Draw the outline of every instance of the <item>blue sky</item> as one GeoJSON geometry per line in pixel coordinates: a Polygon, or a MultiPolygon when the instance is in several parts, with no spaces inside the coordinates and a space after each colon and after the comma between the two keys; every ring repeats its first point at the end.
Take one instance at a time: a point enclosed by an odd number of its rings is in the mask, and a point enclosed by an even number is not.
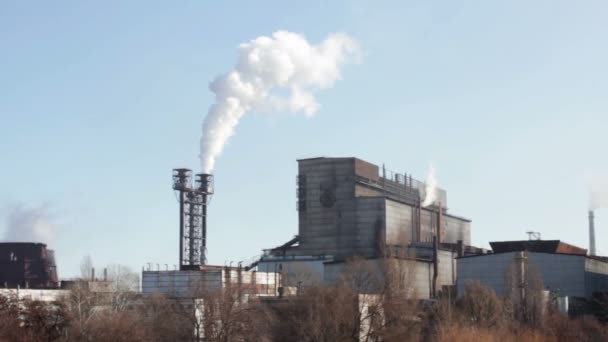
{"type": "MultiPolygon", "coordinates": [[[[403,1],[201,2],[108,1],[4,2],[0,4],[0,206],[50,204],[59,232],[55,245],[61,278],[77,275],[80,258],[89,253],[98,267],[117,262],[139,270],[144,263],[177,264],[177,203],[171,189],[171,168],[182,166],[198,169],[200,126],[212,98],[207,85],[217,74],[229,70],[235,62],[237,44],[281,29],[300,33],[316,44],[331,32],[345,32],[358,40],[363,49],[362,63],[344,68],[342,81],[317,95],[322,108],[313,119],[292,113],[246,115],[216,165],[216,192],[210,209],[209,260],[215,264],[248,259],[291,238],[297,231],[295,200],[296,159],[314,156],[355,156],[423,179],[430,162],[437,168],[441,185],[448,190],[450,211],[473,219],[473,243],[486,247],[488,241],[526,238],[525,230],[539,231],[545,239],[558,239],[587,247],[587,174],[607,174],[608,120],[608,26],[605,22],[608,6],[604,1],[511,1],[507,2],[403,1]]],[[[596,213],[598,251],[608,255],[608,209],[596,213]]]]}

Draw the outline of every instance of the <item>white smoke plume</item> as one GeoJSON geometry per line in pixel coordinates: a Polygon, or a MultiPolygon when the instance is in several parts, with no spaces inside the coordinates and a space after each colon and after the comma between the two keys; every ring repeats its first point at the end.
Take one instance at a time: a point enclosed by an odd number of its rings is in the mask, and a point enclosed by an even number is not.
{"type": "Polygon", "coordinates": [[[436,174],[436,171],[433,165],[429,165],[429,171],[427,175],[427,178],[424,184],[424,187],[420,189],[424,199],[421,205],[425,207],[429,206],[433,204],[437,201],[438,193],[438,186],[439,186],[436,174]]]}
{"type": "Polygon", "coordinates": [[[54,243],[57,230],[57,226],[53,221],[49,205],[42,205],[35,207],[28,207],[22,204],[18,204],[9,209],[5,219],[6,228],[3,240],[7,242],[30,242],[45,243],[50,246],[54,243]]]}
{"type": "Polygon", "coordinates": [[[589,210],[594,210],[602,208],[608,208],[608,180],[601,180],[597,178],[591,181],[589,187],[589,193],[590,197],[589,202],[589,210]]]}
{"type": "Polygon", "coordinates": [[[234,69],[217,77],[210,85],[210,89],[215,95],[215,102],[210,107],[202,127],[201,149],[200,154],[202,172],[209,173],[213,170],[216,159],[221,153],[226,143],[234,133],[235,128],[244,114],[251,111],[268,112],[301,112],[310,117],[320,108],[314,96],[314,91],[332,87],[341,77],[340,67],[346,62],[356,59],[359,50],[357,42],[345,34],[338,33],[331,34],[318,45],[312,45],[302,35],[285,31],[277,31],[270,37],[262,36],[240,45],[238,51],[238,59],[234,69]],[[288,94],[283,97],[279,92],[288,94]]]}

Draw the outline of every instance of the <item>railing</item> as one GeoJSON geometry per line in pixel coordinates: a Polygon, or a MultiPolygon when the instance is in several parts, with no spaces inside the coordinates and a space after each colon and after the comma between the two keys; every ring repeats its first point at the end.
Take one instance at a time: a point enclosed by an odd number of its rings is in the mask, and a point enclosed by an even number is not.
{"type": "MultiPolygon", "coordinates": [[[[421,199],[421,193],[425,186],[424,182],[417,180],[406,174],[401,174],[388,170],[383,167],[379,169],[379,176],[378,180],[367,178],[356,174],[356,181],[381,191],[389,197],[404,201],[411,204],[417,204],[421,199]]],[[[438,191],[437,197],[444,207],[447,203],[447,196],[445,190],[439,188],[438,191]]]]}

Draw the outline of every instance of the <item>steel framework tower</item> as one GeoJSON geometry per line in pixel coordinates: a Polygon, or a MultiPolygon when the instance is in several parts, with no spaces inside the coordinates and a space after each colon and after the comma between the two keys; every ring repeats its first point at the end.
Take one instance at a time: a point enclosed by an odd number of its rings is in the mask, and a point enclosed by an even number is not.
{"type": "Polygon", "coordinates": [[[179,255],[180,269],[187,269],[198,268],[202,265],[206,265],[207,208],[210,198],[213,193],[213,176],[209,174],[195,174],[194,187],[192,184],[192,171],[189,169],[173,169],[173,188],[178,194],[180,218],[179,228],[180,242],[180,251],[179,255]]]}

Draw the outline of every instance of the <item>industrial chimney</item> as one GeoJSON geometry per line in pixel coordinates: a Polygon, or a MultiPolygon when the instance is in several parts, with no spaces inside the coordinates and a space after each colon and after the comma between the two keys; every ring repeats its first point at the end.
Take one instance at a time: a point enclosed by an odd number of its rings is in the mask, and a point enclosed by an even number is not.
{"type": "Polygon", "coordinates": [[[179,232],[180,240],[180,247],[179,259],[180,269],[196,269],[206,264],[206,244],[207,226],[206,221],[207,211],[207,207],[210,196],[213,192],[213,176],[209,174],[196,174],[194,187],[192,184],[192,171],[189,169],[173,169],[173,189],[179,194],[180,212],[179,232]]]}
{"type": "Polygon", "coordinates": [[[590,255],[595,256],[596,254],[595,234],[594,219],[594,214],[593,210],[589,210],[589,251],[590,255]]]}
{"type": "Polygon", "coordinates": [[[200,197],[201,209],[200,224],[201,238],[201,242],[199,248],[200,251],[199,256],[200,263],[203,265],[206,264],[207,260],[206,256],[207,252],[206,244],[207,240],[207,209],[208,203],[210,198],[213,193],[213,176],[210,174],[201,173],[196,175],[195,180],[197,193],[200,197]]]}

